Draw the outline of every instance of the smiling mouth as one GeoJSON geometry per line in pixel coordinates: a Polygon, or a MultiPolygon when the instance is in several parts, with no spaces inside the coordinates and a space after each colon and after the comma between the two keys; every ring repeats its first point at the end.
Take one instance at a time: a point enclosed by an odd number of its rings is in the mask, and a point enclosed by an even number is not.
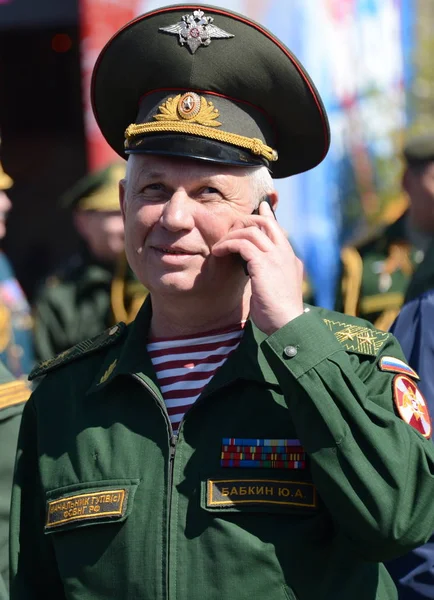
{"type": "Polygon", "coordinates": [[[163,254],[182,255],[191,255],[194,253],[176,249],[175,249],[153,248],[157,251],[163,254]]]}

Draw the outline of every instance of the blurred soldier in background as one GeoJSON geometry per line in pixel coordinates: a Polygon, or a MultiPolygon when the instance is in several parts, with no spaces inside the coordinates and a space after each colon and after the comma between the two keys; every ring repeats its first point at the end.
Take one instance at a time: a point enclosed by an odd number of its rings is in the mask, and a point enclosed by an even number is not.
{"type": "Polygon", "coordinates": [[[434,289],[434,132],[411,139],[407,144],[405,150],[408,166],[404,178],[404,186],[410,198],[410,206],[409,215],[411,224],[419,233],[425,254],[422,262],[418,267],[411,280],[406,293],[405,299],[406,303],[418,297],[426,291],[434,289]]]}
{"type": "MultiPolygon", "coordinates": [[[[23,291],[16,278],[11,265],[4,252],[0,250],[0,358],[15,377],[27,377],[33,366],[34,358],[32,336],[32,320],[30,312],[30,308],[23,291]]],[[[11,177],[5,173],[0,162],[0,241],[6,236],[6,219],[12,205],[7,193],[14,183],[11,177]]]]}
{"type": "Polygon", "coordinates": [[[426,135],[409,140],[405,145],[403,152],[405,167],[403,177],[403,189],[409,197],[410,207],[396,221],[376,232],[362,242],[343,249],[342,256],[343,270],[342,283],[342,297],[338,303],[344,312],[362,317],[372,322],[378,328],[388,330],[397,316],[404,301],[420,292],[420,285],[412,282],[413,291],[407,289],[417,268],[418,281],[427,279],[425,273],[420,271],[420,266],[429,245],[429,237],[426,233],[425,218],[434,205],[434,136],[426,135]]]}
{"type": "MultiPolygon", "coordinates": [[[[100,171],[82,179],[63,197],[63,205],[72,209],[74,225],[83,242],[80,251],[53,275],[49,276],[40,289],[35,302],[35,343],[37,358],[43,361],[85,339],[90,335],[94,335],[108,327],[116,319],[112,313],[111,296],[121,302],[125,280],[117,281],[117,287],[112,291],[113,278],[116,271],[123,279],[128,273],[123,271],[124,233],[119,204],[118,183],[125,173],[125,164],[115,163],[100,171]]],[[[116,317],[121,313],[118,306],[116,317]]]]}
{"type": "Polygon", "coordinates": [[[18,433],[24,404],[30,394],[30,390],[24,381],[17,381],[0,361],[0,600],[5,600],[9,598],[8,592],[9,582],[9,550],[8,546],[10,501],[18,433]]]}

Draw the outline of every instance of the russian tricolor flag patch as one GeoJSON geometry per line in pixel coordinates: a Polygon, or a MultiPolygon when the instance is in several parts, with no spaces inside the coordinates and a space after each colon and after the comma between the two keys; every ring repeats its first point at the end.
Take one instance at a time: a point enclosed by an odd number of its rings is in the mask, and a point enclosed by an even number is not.
{"type": "Polygon", "coordinates": [[[418,380],[420,379],[418,375],[411,367],[401,360],[397,358],[389,356],[385,356],[380,359],[379,366],[380,370],[390,372],[407,375],[413,378],[418,380]]]}

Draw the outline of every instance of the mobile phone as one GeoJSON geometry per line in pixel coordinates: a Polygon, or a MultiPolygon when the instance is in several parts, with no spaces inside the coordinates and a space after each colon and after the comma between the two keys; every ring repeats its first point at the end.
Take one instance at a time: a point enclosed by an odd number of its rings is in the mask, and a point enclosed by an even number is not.
{"type": "Polygon", "coordinates": [[[273,214],[275,218],[276,218],[269,195],[265,195],[260,201],[257,208],[251,213],[254,214],[259,214],[259,207],[262,202],[267,202],[270,207],[273,214]]]}
{"type": "MultiPolygon", "coordinates": [[[[276,216],[272,206],[271,200],[269,196],[267,195],[266,195],[259,201],[258,206],[252,213],[253,214],[259,214],[259,207],[262,202],[267,202],[270,207],[273,214],[277,221],[276,216]]],[[[242,260],[243,269],[246,275],[249,276],[248,268],[247,267],[247,262],[240,256],[241,262],[242,260]]]]}

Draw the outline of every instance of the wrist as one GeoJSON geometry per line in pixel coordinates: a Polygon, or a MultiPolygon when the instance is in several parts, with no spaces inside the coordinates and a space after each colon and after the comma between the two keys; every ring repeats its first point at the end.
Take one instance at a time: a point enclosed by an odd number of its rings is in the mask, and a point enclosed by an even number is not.
{"type": "Polygon", "coordinates": [[[290,322],[303,315],[305,311],[303,307],[299,308],[301,309],[296,309],[288,311],[271,320],[267,327],[262,331],[269,336],[273,334],[280,329],[290,323],[290,322]]]}

